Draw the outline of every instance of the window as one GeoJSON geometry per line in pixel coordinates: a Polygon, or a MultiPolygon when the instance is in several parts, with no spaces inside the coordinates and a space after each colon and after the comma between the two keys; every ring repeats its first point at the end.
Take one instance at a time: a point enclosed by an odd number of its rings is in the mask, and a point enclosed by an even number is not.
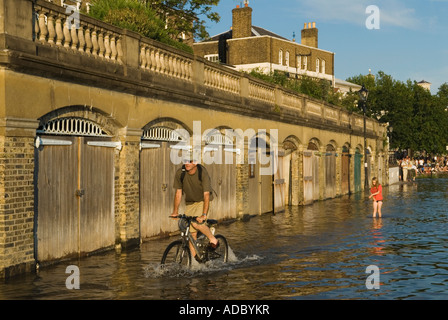
{"type": "Polygon", "coordinates": [[[219,55],[217,54],[211,54],[209,55],[205,55],[204,58],[212,62],[219,62],[219,55]]]}
{"type": "Polygon", "coordinates": [[[304,70],[307,70],[307,62],[308,58],[307,60],[308,57],[305,56],[304,59],[304,70]]]}
{"type": "Polygon", "coordinates": [[[316,73],[319,73],[320,71],[320,60],[318,59],[316,59],[316,73]]]}
{"type": "Polygon", "coordinates": [[[321,72],[325,74],[326,72],[326,65],[325,60],[322,60],[321,67],[321,72]]]}
{"type": "Polygon", "coordinates": [[[283,50],[280,49],[279,54],[279,64],[282,65],[283,65],[283,50]]]}
{"type": "Polygon", "coordinates": [[[297,55],[297,69],[299,69],[299,71],[302,67],[302,57],[299,55],[297,55]]]}
{"type": "Polygon", "coordinates": [[[289,58],[291,56],[289,55],[289,51],[286,51],[285,61],[286,59],[285,63],[288,68],[290,64],[289,58]]]}

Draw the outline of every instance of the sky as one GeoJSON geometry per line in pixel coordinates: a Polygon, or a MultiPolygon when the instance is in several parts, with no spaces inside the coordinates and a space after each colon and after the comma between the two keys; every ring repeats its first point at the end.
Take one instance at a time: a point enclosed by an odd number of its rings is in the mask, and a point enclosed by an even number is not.
{"type": "MultiPolygon", "coordinates": [[[[252,24],[292,40],[294,32],[297,40],[300,44],[301,31],[305,22],[315,22],[319,33],[318,44],[320,49],[327,50],[335,53],[335,77],[343,80],[362,74],[369,74],[369,68],[374,75],[381,71],[400,81],[427,81],[431,83],[431,92],[435,94],[443,83],[448,82],[448,0],[249,0],[249,5],[252,9],[252,24]]],[[[220,4],[213,9],[222,16],[219,23],[207,21],[207,30],[211,36],[229,30],[232,24],[232,9],[244,2],[243,0],[220,0],[220,4]]]]}

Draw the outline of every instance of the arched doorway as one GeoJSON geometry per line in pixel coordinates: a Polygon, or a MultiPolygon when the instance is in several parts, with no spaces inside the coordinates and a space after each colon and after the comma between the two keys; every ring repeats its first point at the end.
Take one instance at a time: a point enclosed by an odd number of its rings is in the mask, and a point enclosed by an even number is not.
{"type": "Polygon", "coordinates": [[[297,196],[294,200],[294,190],[297,194],[298,190],[294,187],[296,182],[298,182],[294,180],[298,180],[298,162],[296,161],[297,155],[294,157],[298,150],[297,141],[294,137],[289,137],[291,138],[286,139],[283,145],[284,150],[283,161],[283,176],[285,180],[285,187],[284,185],[285,193],[285,205],[291,206],[295,200],[297,203],[297,196]]]}
{"type": "Polygon", "coordinates": [[[355,153],[354,172],[354,186],[355,188],[354,192],[360,192],[362,188],[361,176],[362,164],[362,160],[363,156],[359,147],[357,147],[355,153]]]}
{"type": "Polygon", "coordinates": [[[325,198],[334,198],[336,195],[336,149],[333,144],[329,144],[326,148],[325,159],[325,198]]]}
{"type": "Polygon", "coordinates": [[[212,187],[214,191],[213,201],[210,206],[210,217],[219,220],[237,217],[236,192],[236,175],[237,155],[244,151],[236,148],[236,138],[233,130],[224,128],[217,128],[209,131],[205,136],[205,145],[202,154],[202,163],[206,168],[210,176],[212,187]]]}
{"type": "MultiPolygon", "coordinates": [[[[140,165],[140,236],[143,239],[170,233],[178,229],[177,224],[168,216],[172,213],[175,191],[173,188],[174,179],[176,171],[182,166],[181,159],[182,151],[190,151],[189,140],[189,133],[182,124],[168,120],[160,120],[149,124],[144,128],[141,142],[140,165]]],[[[184,214],[185,208],[185,204],[183,200],[179,212],[184,214]]]]}
{"type": "Polygon", "coordinates": [[[316,200],[319,200],[320,195],[319,184],[319,158],[317,154],[319,149],[319,144],[316,139],[312,139],[308,144],[307,149],[303,153],[303,170],[304,192],[304,203],[309,204],[316,200]]]}
{"type": "Polygon", "coordinates": [[[341,159],[341,194],[349,194],[351,193],[350,186],[350,156],[349,149],[348,145],[344,145],[342,148],[341,159]]]}
{"type": "Polygon", "coordinates": [[[256,136],[251,139],[249,146],[249,214],[259,214],[273,212],[274,208],[273,181],[273,172],[271,173],[274,163],[274,155],[267,141],[267,136],[256,136]],[[260,157],[268,161],[259,161],[260,157]]]}
{"type": "MultiPolygon", "coordinates": [[[[74,257],[98,250],[113,247],[115,240],[114,198],[114,160],[115,150],[121,148],[121,143],[113,141],[112,133],[93,120],[81,117],[79,113],[74,112],[68,115],[42,120],[37,132],[35,155],[36,166],[35,173],[35,206],[36,210],[35,227],[35,256],[38,263],[43,263],[69,257],[74,257]]],[[[98,114],[88,112],[82,114],[98,120],[98,114]]]]}

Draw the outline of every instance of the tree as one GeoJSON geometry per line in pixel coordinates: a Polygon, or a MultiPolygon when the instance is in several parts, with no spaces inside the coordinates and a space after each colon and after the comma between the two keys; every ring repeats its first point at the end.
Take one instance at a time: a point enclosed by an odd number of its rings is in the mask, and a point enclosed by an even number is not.
{"type": "Polygon", "coordinates": [[[448,83],[440,86],[438,94],[433,96],[429,91],[419,86],[417,82],[409,80],[405,82],[395,80],[390,76],[381,71],[374,77],[370,75],[366,76],[360,75],[346,80],[360,85],[364,84],[369,91],[369,97],[367,107],[367,115],[374,117],[383,123],[388,123],[394,130],[390,134],[391,148],[406,149],[411,149],[417,151],[425,151],[429,153],[438,154],[444,153],[445,149],[448,144],[448,83]]]}
{"type": "Polygon", "coordinates": [[[191,35],[197,37],[207,37],[208,34],[205,29],[205,21],[198,18],[199,15],[204,15],[211,20],[217,22],[219,21],[219,14],[212,12],[212,5],[217,5],[220,0],[120,0],[91,0],[90,6],[89,15],[95,18],[122,28],[128,29],[139,33],[144,36],[173,46],[188,52],[193,53],[192,47],[182,42],[181,34],[191,35]]]}
{"type": "Polygon", "coordinates": [[[205,27],[206,21],[200,18],[201,16],[206,18],[215,23],[219,22],[220,18],[218,13],[212,11],[213,7],[218,5],[220,0],[140,0],[143,2],[150,8],[166,19],[169,29],[171,29],[172,34],[179,38],[182,33],[185,33],[193,35],[193,37],[201,40],[210,37],[205,27]]]}

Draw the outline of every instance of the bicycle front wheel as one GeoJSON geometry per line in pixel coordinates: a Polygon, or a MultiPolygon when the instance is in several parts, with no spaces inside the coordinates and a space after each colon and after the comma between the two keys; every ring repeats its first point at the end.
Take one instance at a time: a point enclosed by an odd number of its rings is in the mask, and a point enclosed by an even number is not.
{"type": "Polygon", "coordinates": [[[191,255],[189,247],[184,247],[181,240],[176,240],[168,245],[162,257],[161,264],[163,265],[172,263],[182,265],[187,267],[191,267],[191,255]]]}

